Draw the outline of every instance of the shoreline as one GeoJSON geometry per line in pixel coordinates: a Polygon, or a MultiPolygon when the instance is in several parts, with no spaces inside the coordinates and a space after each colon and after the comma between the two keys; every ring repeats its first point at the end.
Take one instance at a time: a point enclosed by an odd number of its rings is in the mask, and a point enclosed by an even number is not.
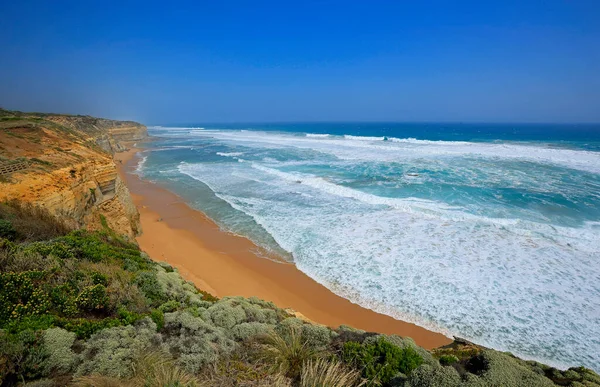
{"type": "Polygon", "coordinates": [[[453,341],[443,335],[365,308],[337,295],[302,272],[292,263],[277,262],[260,257],[253,252],[257,247],[249,239],[223,231],[209,218],[200,211],[190,207],[177,195],[153,183],[141,179],[131,171],[137,166],[136,153],[142,149],[133,148],[125,152],[116,153],[114,157],[120,177],[125,183],[139,212],[142,234],[136,238],[141,249],[150,255],[153,260],[165,261],[177,268],[185,279],[193,282],[197,287],[218,297],[233,296],[255,297],[274,302],[279,308],[295,310],[298,315],[314,322],[332,327],[347,325],[364,330],[413,338],[417,345],[430,349],[449,344],[453,341]]]}

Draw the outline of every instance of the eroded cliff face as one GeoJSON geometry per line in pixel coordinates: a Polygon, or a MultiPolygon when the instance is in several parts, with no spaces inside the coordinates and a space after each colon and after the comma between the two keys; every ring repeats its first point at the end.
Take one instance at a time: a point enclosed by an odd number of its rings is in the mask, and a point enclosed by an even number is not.
{"type": "Polygon", "coordinates": [[[0,111],[0,166],[19,165],[23,169],[3,174],[0,167],[0,200],[16,199],[37,204],[45,207],[71,225],[91,229],[100,229],[106,226],[131,239],[140,232],[139,215],[132,201],[128,190],[118,175],[112,154],[126,149],[134,143],[144,140],[147,136],[145,126],[132,122],[116,121],[78,116],[38,115],[0,111]]]}
{"type": "Polygon", "coordinates": [[[47,115],[46,119],[68,128],[75,130],[92,138],[101,148],[110,153],[122,151],[132,144],[136,142],[144,140],[147,136],[147,129],[144,125],[131,121],[118,121],[86,116],[47,115]]]}

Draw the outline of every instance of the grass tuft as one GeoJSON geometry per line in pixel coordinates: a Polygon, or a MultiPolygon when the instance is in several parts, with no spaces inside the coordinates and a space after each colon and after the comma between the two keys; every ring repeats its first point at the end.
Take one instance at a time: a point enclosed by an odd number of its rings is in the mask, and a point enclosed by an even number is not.
{"type": "Polygon", "coordinates": [[[352,387],[363,386],[366,382],[361,379],[359,371],[353,370],[346,367],[342,364],[335,360],[328,360],[321,358],[314,360],[309,360],[303,364],[300,382],[300,387],[352,387]]]}
{"type": "Polygon", "coordinates": [[[300,379],[303,364],[316,358],[318,354],[303,338],[300,330],[294,327],[290,327],[287,331],[282,334],[272,331],[264,337],[262,348],[262,360],[271,365],[271,371],[280,373],[294,380],[300,379]]]}

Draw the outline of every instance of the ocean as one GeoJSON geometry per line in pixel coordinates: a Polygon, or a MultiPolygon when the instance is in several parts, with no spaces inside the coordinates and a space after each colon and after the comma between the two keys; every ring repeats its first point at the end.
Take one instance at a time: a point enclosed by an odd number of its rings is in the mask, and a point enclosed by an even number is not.
{"type": "Polygon", "coordinates": [[[143,155],[137,173],[177,193],[192,206],[208,214],[222,229],[250,238],[269,255],[274,254],[294,262],[300,270],[339,295],[368,308],[449,335],[455,335],[489,347],[563,368],[583,365],[600,372],[600,125],[344,123],[296,123],[292,124],[202,124],[148,128],[156,140],[143,155]]]}

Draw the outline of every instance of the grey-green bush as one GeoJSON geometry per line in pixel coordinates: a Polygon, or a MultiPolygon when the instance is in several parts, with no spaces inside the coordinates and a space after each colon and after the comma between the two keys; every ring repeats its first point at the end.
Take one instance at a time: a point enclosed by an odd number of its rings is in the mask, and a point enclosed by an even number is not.
{"type": "Polygon", "coordinates": [[[461,386],[461,379],[457,371],[452,367],[434,367],[428,364],[423,364],[411,373],[408,378],[407,382],[404,386],[409,387],[436,387],[440,386],[449,387],[457,387],[461,386]]]}
{"type": "Polygon", "coordinates": [[[161,335],[156,333],[156,325],[150,318],[146,317],[133,325],[123,326],[105,329],[93,335],[84,345],[84,349],[80,357],[81,363],[77,369],[76,376],[95,374],[123,378],[129,378],[132,374],[132,366],[137,356],[147,348],[161,346],[161,335]]]}
{"type": "Polygon", "coordinates": [[[49,356],[46,362],[47,371],[49,372],[56,371],[62,373],[66,373],[71,371],[77,360],[75,353],[71,349],[76,337],[75,333],[69,332],[60,328],[51,328],[43,332],[43,344],[47,353],[49,356]]]}
{"type": "Polygon", "coordinates": [[[295,317],[291,317],[281,321],[276,327],[276,331],[280,334],[285,335],[292,329],[296,329],[301,335],[304,340],[311,346],[315,348],[323,348],[329,345],[334,337],[338,334],[331,329],[325,326],[307,323],[300,319],[295,317]]]}
{"type": "Polygon", "coordinates": [[[550,387],[555,384],[549,379],[531,370],[523,360],[516,359],[509,355],[493,350],[485,350],[480,356],[480,361],[487,365],[479,377],[487,384],[493,386],[536,387],[550,387]]]}
{"type": "Polygon", "coordinates": [[[178,272],[172,269],[168,272],[164,267],[156,265],[156,277],[161,290],[166,296],[167,299],[186,303],[193,306],[200,306],[205,305],[201,295],[193,285],[187,282],[180,276],[178,272]]]}
{"type": "Polygon", "coordinates": [[[302,333],[303,337],[307,342],[308,344],[318,348],[324,348],[328,346],[331,342],[332,338],[337,337],[337,333],[325,326],[320,325],[308,324],[304,324],[302,327],[302,333]]]}
{"type": "Polygon", "coordinates": [[[196,317],[185,311],[181,312],[168,313],[164,315],[164,324],[163,332],[165,332],[163,348],[169,352],[177,361],[177,363],[187,371],[191,373],[196,373],[206,364],[217,361],[219,357],[231,353],[236,347],[236,343],[225,335],[222,329],[215,326],[205,321],[200,317],[196,317]]]}
{"type": "Polygon", "coordinates": [[[246,322],[256,322],[268,324],[275,324],[279,321],[279,316],[273,305],[257,299],[248,299],[241,297],[226,297],[213,304],[201,313],[202,318],[216,326],[227,329],[230,329],[239,324],[246,322]]]}
{"type": "Polygon", "coordinates": [[[235,326],[229,331],[227,332],[231,337],[237,341],[243,341],[251,338],[265,335],[269,333],[274,327],[274,325],[267,324],[258,322],[245,322],[235,326]]]}
{"type": "Polygon", "coordinates": [[[231,329],[236,325],[247,321],[247,316],[243,306],[234,299],[225,298],[219,302],[214,304],[204,311],[201,315],[204,320],[220,328],[231,329]]]}

